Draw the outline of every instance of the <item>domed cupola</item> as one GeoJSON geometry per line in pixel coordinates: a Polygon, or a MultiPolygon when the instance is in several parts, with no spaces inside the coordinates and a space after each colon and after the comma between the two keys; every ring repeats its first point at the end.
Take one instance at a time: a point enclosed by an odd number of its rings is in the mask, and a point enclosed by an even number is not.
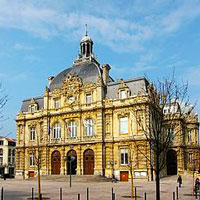
{"type": "Polygon", "coordinates": [[[88,57],[92,55],[93,53],[93,43],[92,39],[88,36],[87,31],[87,24],[86,26],[86,32],[85,36],[81,39],[80,45],[81,51],[81,56],[84,57],[88,57]]]}

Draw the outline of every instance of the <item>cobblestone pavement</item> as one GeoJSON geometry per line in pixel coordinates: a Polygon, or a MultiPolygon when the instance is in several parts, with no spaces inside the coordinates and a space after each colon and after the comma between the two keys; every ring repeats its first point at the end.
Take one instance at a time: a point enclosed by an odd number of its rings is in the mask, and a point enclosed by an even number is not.
{"type": "MultiPolygon", "coordinates": [[[[116,200],[121,200],[130,199],[130,182],[119,182],[115,183],[107,182],[72,182],[72,188],[69,187],[69,182],[59,182],[53,179],[51,180],[42,180],[42,192],[44,197],[48,197],[54,200],[59,200],[59,191],[61,187],[63,191],[63,200],[77,200],[77,195],[79,192],[82,200],[86,200],[86,189],[88,186],[90,193],[90,200],[111,200],[111,189],[113,188],[116,195],[116,200]]],[[[37,190],[37,180],[19,180],[15,179],[11,180],[7,179],[7,180],[0,179],[0,187],[4,187],[4,200],[23,200],[27,199],[31,197],[31,189],[33,186],[36,196],[37,190]]],[[[135,181],[133,185],[137,187],[137,200],[144,200],[144,192],[148,193],[147,194],[147,200],[155,200],[155,182],[151,182],[139,180],[135,181]]],[[[161,200],[172,200],[172,196],[176,189],[177,184],[176,182],[177,176],[173,176],[161,179],[161,200]]],[[[195,200],[195,196],[192,196],[192,184],[193,180],[192,176],[183,176],[183,184],[179,191],[179,200],[195,200]]]]}

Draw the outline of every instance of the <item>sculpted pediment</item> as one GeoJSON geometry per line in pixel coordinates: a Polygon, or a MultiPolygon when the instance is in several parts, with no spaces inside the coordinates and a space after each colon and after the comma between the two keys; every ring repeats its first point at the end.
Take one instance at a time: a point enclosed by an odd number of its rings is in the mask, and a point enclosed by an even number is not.
{"type": "Polygon", "coordinates": [[[73,94],[80,90],[80,89],[82,86],[83,85],[82,80],[78,75],[74,74],[68,74],[63,82],[62,87],[62,92],[65,94],[69,93],[73,94]]]}

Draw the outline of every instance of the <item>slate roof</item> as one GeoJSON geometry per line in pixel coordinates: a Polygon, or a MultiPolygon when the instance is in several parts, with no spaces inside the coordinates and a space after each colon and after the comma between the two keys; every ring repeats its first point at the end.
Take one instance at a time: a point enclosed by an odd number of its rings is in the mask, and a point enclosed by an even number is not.
{"type": "MultiPolygon", "coordinates": [[[[21,110],[19,111],[24,112],[28,112],[28,108],[30,103],[32,99],[25,99],[25,101],[24,99],[22,103],[21,110]]],[[[34,98],[34,99],[38,105],[38,109],[40,110],[43,109],[44,105],[44,102],[43,97],[39,96],[41,97],[38,97],[34,98]]]]}
{"type": "Polygon", "coordinates": [[[65,71],[60,72],[52,81],[50,85],[50,90],[51,92],[54,88],[55,89],[61,88],[62,84],[65,79],[67,74],[77,75],[82,78],[83,84],[84,84],[87,82],[93,82],[93,83],[98,81],[98,76],[101,75],[101,71],[100,67],[98,67],[96,63],[90,62],[92,63],[81,63],[81,65],[77,65],[64,70],[65,71]]]}
{"type": "MultiPolygon", "coordinates": [[[[141,93],[146,93],[147,89],[147,87],[149,84],[149,82],[143,77],[138,77],[140,78],[129,79],[125,79],[123,80],[124,82],[129,88],[131,92],[131,96],[137,95],[139,91],[141,93]]],[[[120,86],[121,80],[117,80],[119,81],[113,82],[108,83],[107,92],[106,97],[109,99],[118,99],[118,90],[120,86]]]]}

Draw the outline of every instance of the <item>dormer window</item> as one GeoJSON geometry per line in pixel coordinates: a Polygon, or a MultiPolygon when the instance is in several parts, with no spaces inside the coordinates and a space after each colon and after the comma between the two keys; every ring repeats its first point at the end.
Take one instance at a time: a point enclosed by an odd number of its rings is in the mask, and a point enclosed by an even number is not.
{"type": "Polygon", "coordinates": [[[86,94],[86,104],[91,104],[92,100],[91,94],[86,94]]]}
{"type": "Polygon", "coordinates": [[[34,100],[36,99],[32,99],[29,104],[29,112],[33,113],[34,112],[37,110],[38,110],[38,105],[36,101],[34,100]]]}
{"type": "Polygon", "coordinates": [[[37,105],[30,105],[29,108],[29,112],[33,113],[34,112],[37,110],[37,105]]]}
{"type": "Polygon", "coordinates": [[[59,106],[59,99],[57,98],[58,99],[54,99],[54,107],[55,109],[59,108],[60,104],[59,106]]]}
{"type": "Polygon", "coordinates": [[[124,99],[127,98],[126,91],[124,90],[120,90],[120,99],[124,99]]]}

